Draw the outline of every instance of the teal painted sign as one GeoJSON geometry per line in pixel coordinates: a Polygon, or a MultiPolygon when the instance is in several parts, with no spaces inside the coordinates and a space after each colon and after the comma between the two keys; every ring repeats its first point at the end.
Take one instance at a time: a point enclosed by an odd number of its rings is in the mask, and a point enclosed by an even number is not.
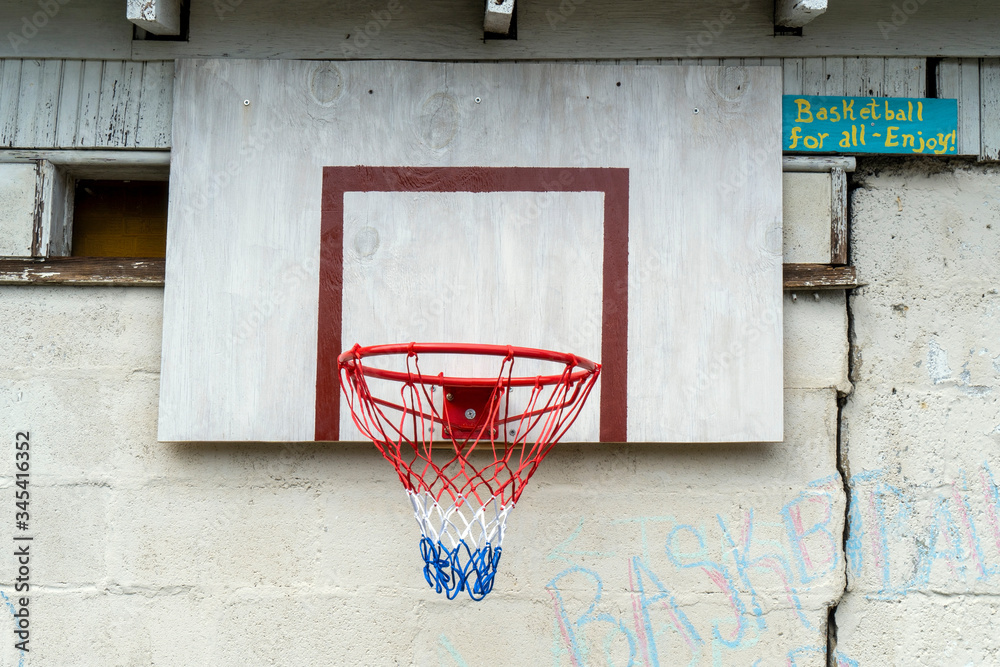
{"type": "Polygon", "coordinates": [[[860,154],[867,153],[892,154],[922,154],[943,155],[956,153],[957,133],[957,99],[816,96],[784,95],[783,100],[783,152],[860,154]]]}

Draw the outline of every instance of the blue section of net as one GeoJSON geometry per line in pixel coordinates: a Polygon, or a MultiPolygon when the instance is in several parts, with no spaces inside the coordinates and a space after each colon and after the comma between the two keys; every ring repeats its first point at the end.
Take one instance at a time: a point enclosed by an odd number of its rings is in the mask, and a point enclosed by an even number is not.
{"type": "Polygon", "coordinates": [[[422,537],[420,546],[425,565],[423,570],[426,581],[438,593],[444,592],[449,599],[454,599],[461,591],[465,590],[474,601],[482,600],[493,588],[495,575],[502,551],[501,547],[494,548],[488,543],[482,548],[472,549],[462,540],[450,551],[441,542],[422,537]]]}

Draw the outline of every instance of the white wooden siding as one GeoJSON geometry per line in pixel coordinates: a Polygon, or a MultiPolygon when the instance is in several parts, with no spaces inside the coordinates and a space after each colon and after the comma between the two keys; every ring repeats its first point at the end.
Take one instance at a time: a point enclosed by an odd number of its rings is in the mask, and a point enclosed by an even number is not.
{"type": "Polygon", "coordinates": [[[822,95],[923,97],[926,93],[926,59],[919,58],[843,57],[827,57],[823,58],[787,58],[783,60],[784,76],[784,94],[795,95],[822,95]]]}
{"type": "Polygon", "coordinates": [[[958,153],[964,155],[978,155],[981,160],[988,161],[1000,160],[1000,59],[965,58],[961,59],[944,59],[939,63],[937,74],[938,97],[957,99],[959,116],[958,153]]]}
{"type": "Polygon", "coordinates": [[[986,160],[1000,160],[1000,59],[984,59],[980,62],[981,140],[980,158],[986,160]]]}
{"type": "Polygon", "coordinates": [[[937,71],[937,92],[939,97],[958,99],[958,133],[957,152],[962,155],[979,155],[981,143],[980,134],[980,100],[979,59],[967,58],[965,59],[945,59],[939,63],[937,71]]]}
{"type": "Polygon", "coordinates": [[[174,64],[169,61],[134,62],[130,61],[5,59],[0,64],[0,147],[13,148],[169,148],[170,132],[174,64]]]}

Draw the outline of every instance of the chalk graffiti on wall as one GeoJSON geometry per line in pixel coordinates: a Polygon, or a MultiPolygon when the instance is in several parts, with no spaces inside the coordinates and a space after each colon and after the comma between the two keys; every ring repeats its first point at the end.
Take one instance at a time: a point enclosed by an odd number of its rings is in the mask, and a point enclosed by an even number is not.
{"type": "Polygon", "coordinates": [[[853,578],[876,577],[880,586],[874,598],[900,598],[912,591],[927,590],[937,586],[970,587],[1000,582],[1000,495],[991,465],[985,460],[979,469],[970,474],[962,468],[952,481],[936,482],[932,490],[909,486],[905,490],[889,482],[890,476],[883,468],[852,475],[850,483],[849,529],[846,550],[849,572],[853,578]]]}
{"type": "MultiPolygon", "coordinates": [[[[792,623],[814,638],[814,643],[789,649],[786,656],[788,666],[816,661],[808,656],[819,651],[826,657],[825,628],[818,627],[823,611],[805,609],[801,599],[818,585],[830,590],[831,580],[841,572],[838,507],[842,507],[839,476],[817,479],[765,521],[753,507],[743,507],[736,518],[716,513],[714,524],[691,524],[673,516],[636,517],[611,522],[620,526],[629,524],[638,529],[638,553],[604,553],[575,546],[585,520],[548,557],[569,564],[547,583],[555,615],[553,653],[554,664],[587,665],[591,664],[672,665],[722,664],[726,652],[753,651],[771,629],[768,621],[786,615],[774,628],[792,623]],[[632,608],[623,613],[605,599],[605,566],[585,566],[580,562],[607,563],[602,559],[613,559],[625,565],[617,567],[628,580],[611,582],[612,590],[626,589],[632,608]],[[711,597],[718,612],[693,614],[692,601],[711,597]]],[[[844,655],[836,658],[845,667],[856,664],[844,655]]]]}
{"type": "MultiPolygon", "coordinates": [[[[0,589],[0,597],[3,601],[3,606],[11,613],[15,623],[15,634],[17,630],[17,612],[15,606],[4,592],[0,589]]],[[[26,654],[25,650],[21,649],[17,652],[19,653],[18,662],[18,667],[25,667],[26,654]]]]}

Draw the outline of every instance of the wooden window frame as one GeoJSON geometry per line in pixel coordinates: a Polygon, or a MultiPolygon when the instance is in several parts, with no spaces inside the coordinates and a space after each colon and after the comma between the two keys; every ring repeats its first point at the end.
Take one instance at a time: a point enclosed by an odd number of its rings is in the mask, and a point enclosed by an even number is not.
{"type": "MultiPolygon", "coordinates": [[[[86,257],[69,257],[72,234],[72,205],[67,205],[60,221],[50,221],[36,214],[31,257],[0,257],[0,285],[64,284],[75,285],[141,285],[160,286],[164,285],[165,259],[86,257]],[[62,240],[58,243],[48,240],[57,238],[62,240]]],[[[46,177],[56,179],[71,196],[76,180],[169,180],[170,151],[80,150],[2,150],[0,154],[0,163],[49,163],[52,174],[46,177]]]]}
{"type": "Polygon", "coordinates": [[[830,264],[783,263],[783,283],[785,292],[843,289],[851,289],[859,286],[855,268],[849,265],[848,244],[847,185],[846,173],[855,171],[856,161],[855,157],[836,156],[824,157],[802,156],[783,156],[783,172],[831,173],[831,215],[830,264]]]}

